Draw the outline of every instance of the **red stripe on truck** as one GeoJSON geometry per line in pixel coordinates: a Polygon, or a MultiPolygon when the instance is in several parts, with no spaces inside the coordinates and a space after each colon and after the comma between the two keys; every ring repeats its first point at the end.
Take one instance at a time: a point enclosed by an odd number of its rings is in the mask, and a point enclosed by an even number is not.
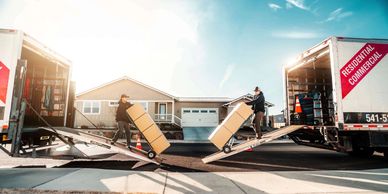
{"type": "Polygon", "coordinates": [[[340,70],[341,76],[342,97],[343,99],[351,92],[353,88],[357,86],[361,81],[380,61],[388,52],[388,44],[378,44],[366,43],[340,70]]]}
{"type": "Polygon", "coordinates": [[[8,83],[10,71],[7,66],[5,66],[0,60],[0,101],[1,101],[5,104],[6,104],[7,92],[8,87],[8,83]]]}
{"type": "Polygon", "coordinates": [[[345,130],[349,129],[350,128],[388,128],[388,125],[374,124],[368,125],[356,124],[354,125],[344,125],[345,130]]]}

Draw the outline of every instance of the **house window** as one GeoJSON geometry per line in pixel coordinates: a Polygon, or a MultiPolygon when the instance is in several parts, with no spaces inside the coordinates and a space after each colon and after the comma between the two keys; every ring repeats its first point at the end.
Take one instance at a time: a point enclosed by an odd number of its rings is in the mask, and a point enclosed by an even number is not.
{"type": "Polygon", "coordinates": [[[192,110],[192,113],[199,113],[199,110],[192,110]]]}
{"type": "Polygon", "coordinates": [[[167,119],[165,115],[167,114],[167,104],[163,103],[161,104],[159,104],[159,119],[163,120],[167,119]]]}
{"type": "MultiPolygon", "coordinates": [[[[130,103],[136,103],[140,104],[144,107],[145,111],[148,111],[148,102],[140,101],[130,101],[130,103]]],[[[119,101],[109,101],[109,107],[118,107],[119,105],[119,101]]]]}
{"type": "Polygon", "coordinates": [[[99,101],[84,101],[83,104],[83,113],[86,114],[100,114],[101,104],[99,101]]]}
{"type": "Polygon", "coordinates": [[[216,113],[216,110],[209,110],[209,113],[216,113]]]}
{"type": "Polygon", "coordinates": [[[115,100],[117,101],[109,101],[109,106],[112,107],[118,107],[119,103],[119,101],[115,100]]]}
{"type": "Polygon", "coordinates": [[[183,113],[190,113],[192,111],[188,110],[183,110],[183,113]]]}
{"type": "Polygon", "coordinates": [[[208,113],[208,110],[201,110],[201,113],[208,113]]]}
{"type": "Polygon", "coordinates": [[[159,114],[166,114],[167,112],[167,108],[166,104],[159,104],[159,114]]]}

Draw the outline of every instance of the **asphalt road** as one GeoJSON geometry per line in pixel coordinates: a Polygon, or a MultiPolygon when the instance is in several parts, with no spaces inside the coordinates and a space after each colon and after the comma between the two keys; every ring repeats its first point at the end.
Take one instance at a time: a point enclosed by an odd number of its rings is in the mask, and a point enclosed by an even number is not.
{"type": "Polygon", "coordinates": [[[260,146],[254,149],[253,152],[243,152],[233,156],[217,161],[205,165],[200,159],[217,151],[217,149],[211,144],[180,144],[174,144],[161,156],[165,159],[161,166],[150,164],[142,164],[141,162],[127,161],[125,156],[115,155],[107,159],[91,161],[74,161],[60,167],[65,168],[98,168],[109,169],[132,170],[161,172],[165,171],[170,172],[235,172],[258,171],[308,171],[331,170],[363,170],[384,168],[388,168],[388,163],[381,155],[376,154],[371,158],[363,158],[353,157],[343,153],[297,145],[293,143],[273,143],[260,146]]]}
{"type": "Polygon", "coordinates": [[[255,148],[253,152],[244,152],[222,160],[208,164],[202,163],[201,159],[217,150],[212,144],[174,144],[161,156],[165,158],[164,163],[160,166],[129,160],[126,156],[116,154],[104,159],[89,160],[62,160],[58,161],[51,159],[35,158],[14,158],[3,156],[9,162],[1,161],[7,164],[16,162],[20,164],[14,167],[0,166],[0,193],[22,193],[31,192],[50,193],[56,191],[60,193],[65,190],[69,193],[76,193],[80,191],[115,192],[185,193],[360,193],[388,193],[388,163],[382,156],[377,154],[368,159],[352,157],[342,153],[297,145],[293,143],[271,143],[255,148]],[[34,168],[29,165],[44,164],[48,161],[58,164],[54,168],[46,168],[38,166],[34,168]],[[28,190],[19,190],[24,188],[28,190]]]}

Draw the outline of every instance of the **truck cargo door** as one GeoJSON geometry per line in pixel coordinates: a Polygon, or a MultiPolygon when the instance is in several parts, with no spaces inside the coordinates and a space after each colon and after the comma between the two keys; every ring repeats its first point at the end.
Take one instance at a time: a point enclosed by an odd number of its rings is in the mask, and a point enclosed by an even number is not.
{"type": "Polygon", "coordinates": [[[27,66],[27,61],[25,60],[19,60],[16,68],[16,72],[14,82],[11,111],[10,113],[9,128],[8,135],[9,139],[13,139],[13,138],[16,134],[20,124],[18,123],[19,121],[20,116],[21,112],[20,107],[21,109],[21,103],[23,95],[23,92],[26,74],[27,66]]]}

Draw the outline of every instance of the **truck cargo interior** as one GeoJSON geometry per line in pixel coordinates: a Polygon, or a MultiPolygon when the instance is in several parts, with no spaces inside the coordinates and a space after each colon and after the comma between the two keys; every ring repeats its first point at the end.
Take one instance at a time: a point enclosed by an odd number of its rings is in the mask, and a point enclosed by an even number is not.
{"type": "MultiPolygon", "coordinates": [[[[23,46],[22,50],[21,59],[27,60],[27,66],[26,77],[23,89],[23,96],[42,117],[50,124],[54,126],[63,126],[66,112],[66,104],[69,75],[69,67],[61,64],[58,62],[54,61],[47,56],[43,54],[35,52],[31,48],[23,46]]],[[[46,126],[44,124],[34,112],[27,106],[24,123],[24,127],[46,126]]]]}
{"type": "Polygon", "coordinates": [[[313,54],[302,61],[297,65],[287,71],[288,104],[290,119],[290,124],[300,124],[314,126],[333,126],[335,117],[332,93],[333,90],[331,69],[329,52],[328,51],[328,46],[320,51],[313,54]]]}

